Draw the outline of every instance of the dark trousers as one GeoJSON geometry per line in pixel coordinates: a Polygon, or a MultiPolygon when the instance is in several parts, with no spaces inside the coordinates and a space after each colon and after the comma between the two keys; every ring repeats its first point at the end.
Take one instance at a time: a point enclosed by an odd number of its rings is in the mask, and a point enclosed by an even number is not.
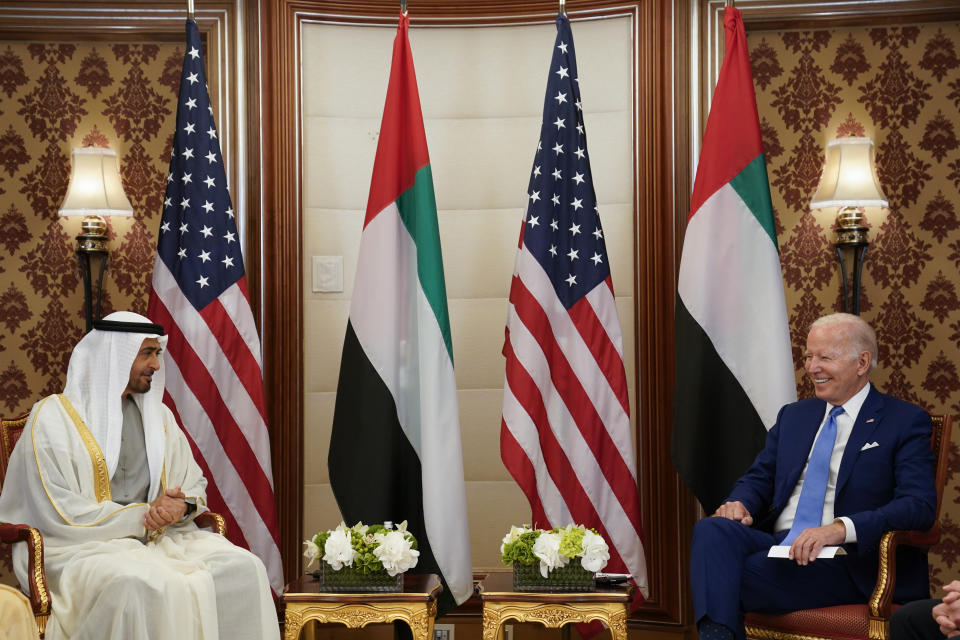
{"type": "Polygon", "coordinates": [[[943,601],[936,599],[927,599],[908,603],[900,607],[892,616],[890,626],[891,640],[941,640],[946,637],[940,632],[939,627],[932,615],[932,609],[943,601]]]}
{"type": "Polygon", "coordinates": [[[743,612],[780,613],[816,607],[864,602],[868,596],[857,588],[846,569],[843,558],[821,559],[800,567],[792,560],[767,558],[769,548],[784,538],[787,533],[769,534],[722,517],[703,518],[695,525],[691,550],[691,583],[694,608],[697,624],[705,617],[731,629],[739,640],[745,638],[743,612]]]}

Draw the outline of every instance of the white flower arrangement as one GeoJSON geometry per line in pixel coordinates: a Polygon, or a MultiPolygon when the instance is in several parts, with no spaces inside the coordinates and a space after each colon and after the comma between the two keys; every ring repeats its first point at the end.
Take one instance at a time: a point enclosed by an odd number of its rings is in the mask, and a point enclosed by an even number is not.
{"type": "Polygon", "coordinates": [[[345,567],[355,567],[362,575],[384,570],[392,577],[416,566],[419,554],[415,537],[407,531],[407,522],[405,521],[394,527],[391,522],[380,525],[366,525],[360,523],[348,528],[343,521],[335,529],[320,532],[304,542],[304,554],[308,569],[319,558],[337,572],[345,567]]]}
{"type": "Polygon", "coordinates": [[[525,525],[521,527],[512,526],[503,539],[500,551],[504,564],[532,565],[538,561],[541,576],[546,578],[551,570],[566,566],[571,559],[579,558],[581,566],[588,572],[595,573],[602,570],[610,559],[609,548],[602,536],[584,526],[571,524],[564,527],[558,527],[551,530],[532,529],[525,525]]]}

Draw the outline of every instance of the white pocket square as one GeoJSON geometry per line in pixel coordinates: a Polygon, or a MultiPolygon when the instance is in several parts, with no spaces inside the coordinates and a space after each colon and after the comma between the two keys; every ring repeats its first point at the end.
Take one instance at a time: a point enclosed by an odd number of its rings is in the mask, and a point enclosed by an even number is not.
{"type": "Polygon", "coordinates": [[[874,441],[874,442],[864,444],[861,448],[860,451],[864,451],[879,446],[878,442],[874,441]]]}

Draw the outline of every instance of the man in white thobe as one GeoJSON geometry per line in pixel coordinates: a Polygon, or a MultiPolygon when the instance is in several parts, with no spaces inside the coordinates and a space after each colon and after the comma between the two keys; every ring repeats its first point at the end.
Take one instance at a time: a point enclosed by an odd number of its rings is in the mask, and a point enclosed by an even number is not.
{"type": "MultiPolygon", "coordinates": [[[[0,521],[29,523],[43,533],[46,574],[52,597],[52,614],[46,628],[46,639],[99,640],[104,638],[165,640],[280,638],[277,617],[265,568],[257,557],[214,533],[199,529],[192,520],[205,510],[205,479],[171,411],[161,403],[164,387],[161,353],[167,342],[161,327],[136,314],[118,311],[100,322],[77,344],[70,359],[64,393],[45,397],[33,407],[23,434],[13,452],[0,498],[0,521]]],[[[18,543],[14,550],[14,568],[22,586],[27,584],[27,545],[18,543]]]]}

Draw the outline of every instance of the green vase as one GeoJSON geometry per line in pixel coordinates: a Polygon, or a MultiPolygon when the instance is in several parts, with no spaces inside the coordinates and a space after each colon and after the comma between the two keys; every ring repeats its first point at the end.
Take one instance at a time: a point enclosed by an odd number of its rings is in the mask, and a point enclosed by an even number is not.
{"type": "Polygon", "coordinates": [[[403,590],[403,573],[390,577],[386,570],[363,573],[351,566],[344,566],[339,570],[335,570],[325,562],[321,561],[321,569],[318,573],[319,587],[321,591],[338,592],[398,592],[403,590]]]}
{"type": "Polygon", "coordinates": [[[546,579],[541,575],[539,562],[529,565],[513,564],[514,587],[515,591],[578,591],[582,592],[595,590],[594,573],[584,570],[578,559],[572,559],[565,566],[556,568],[548,572],[546,579]]]}

